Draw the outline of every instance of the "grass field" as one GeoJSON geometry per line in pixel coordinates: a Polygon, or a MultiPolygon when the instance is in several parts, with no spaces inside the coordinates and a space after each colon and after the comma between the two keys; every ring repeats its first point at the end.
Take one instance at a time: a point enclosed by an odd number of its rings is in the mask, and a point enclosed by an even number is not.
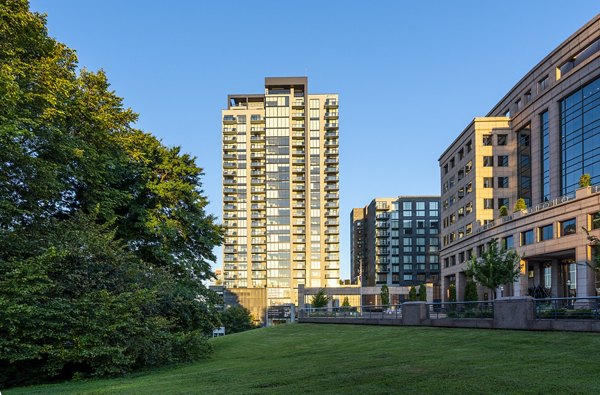
{"type": "Polygon", "coordinates": [[[215,352],[211,359],[188,365],[165,368],[117,379],[94,380],[24,388],[2,391],[3,395],[20,394],[316,394],[479,393],[514,393],[549,394],[600,393],[600,335],[590,333],[538,332],[461,329],[303,324],[298,324],[256,330],[214,339],[215,352]]]}

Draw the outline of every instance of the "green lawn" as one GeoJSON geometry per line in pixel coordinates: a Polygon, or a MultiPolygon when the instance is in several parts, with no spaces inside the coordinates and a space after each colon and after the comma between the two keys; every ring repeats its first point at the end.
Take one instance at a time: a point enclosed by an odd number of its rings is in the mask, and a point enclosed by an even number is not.
{"type": "Polygon", "coordinates": [[[538,332],[460,329],[303,324],[297,324],[257,330],[214,339],[215,352],[211,359],[183,366],[171,367],[117,379],[79,382],[15,389],[1,392],[5,394],[265,394],[271,393],[298,394],[326,393],[330,394],[407,393],[530,393],[534,394],[579,393],[600,394],[600,335],[588,333],[538,332]]]}

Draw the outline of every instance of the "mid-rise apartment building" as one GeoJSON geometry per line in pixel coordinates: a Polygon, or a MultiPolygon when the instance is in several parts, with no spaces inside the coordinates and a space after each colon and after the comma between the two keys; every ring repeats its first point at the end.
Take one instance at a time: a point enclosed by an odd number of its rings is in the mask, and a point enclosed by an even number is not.
{"type": "MultiPolygon", "coordinates": [[[[443,290],[446,298],[449,284],[456,284],[458,300],[463,300],[466,263],[472,255],[481,256],[491,239],[497,239],[505,248],[515,248],[521,256],[521,276],[515,283],[504,285],[504,296],[528,295],[536,286],[546,288],[555,297],[596,295],[596,281],[592,263],[592,250],[584,228],[590,230],[592,235],[600,236],[599,224],[594,221],[600,211],[600,189],[596,187],[577,189],[581,174],[591,174],[593,185],[600,185],[600,16],[596,16],[548,55],[518,82],[485,117],[475,118],[460,134],[439,158],[442,197],[442,246],[441,253],[443,290]],[[523,199],[528,209],[512,212],[518,199],[523,199]],[[508,215],[502,217],[501,206],[508,207],[508,215]]],[[[491,297],[486,290],[480,289],[480,298],[491,297]]]]}
{"type": "MultiPolygon", "coordinates": [[[[353,209],[351,213],[351,270],[353,279],[357,279],[362,286],[407,286],[430,282],[439,285],[439,213],[440,198],[436,196],[401,196],[397,198],[376,198],[366,207],[353,209]]],[[[434,289],[434,299],[438,297],[434,289]]]]}
{"type": "Polygon", "coordinates": [[[240,302],[261,318],[266,306],[297,303],[297,286],[301,284],[312,287],[336,286],[339,281],[339,142],[338,137],[339,103],[337,94],[309,94],[307,77],[265,78],[265,93],[228,95],[228,108],[222,111],[223,155],[223,215],[225,231],[223,262],[224,283],[227,288],[245,297],[240,302]]]}

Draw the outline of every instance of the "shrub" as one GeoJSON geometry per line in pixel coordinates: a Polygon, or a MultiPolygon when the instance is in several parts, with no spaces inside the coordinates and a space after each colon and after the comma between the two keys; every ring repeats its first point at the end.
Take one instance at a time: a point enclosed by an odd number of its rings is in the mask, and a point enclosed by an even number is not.
{"type": "Polygon", "coordinates": [[[590,174],[586,173],[584,174],[582,174],[579,180],[579,187],[582,188],[589,187],[591,184],[591,178],[590,174]]]}
{"type": "Polygon", "coordinates": [[[409,301],[417,301],[417,292],[414,286],[412,286],[409,291],[409,301]]]}
{"type": "Polygon", "coordinates": [[[499,213],[500,217],[504,217],[508,216],[508,208],[504,205],[499,208],[499,213]]]}
{"type": "Polygon", "coordinates": [[[527,209],[527,206],[524,199],[523,198],[519,198],[516,202],[514,208],[514,212],[522,211],[523,210],[527,209]]]}

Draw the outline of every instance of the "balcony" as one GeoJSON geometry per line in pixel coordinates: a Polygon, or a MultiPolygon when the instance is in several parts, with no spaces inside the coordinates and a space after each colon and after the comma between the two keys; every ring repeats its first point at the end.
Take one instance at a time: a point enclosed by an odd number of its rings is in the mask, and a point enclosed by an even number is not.
{"type": "Polygon", "coordinates": [[[294,138],[299,138],[304,139],[305,135],[304,131],[293,131],[292,136],[294,138]]]}
{"type": "Polygon", "coordinates": [[[223,207],[224,210],[227,211],[235,211],[237,210],[237,206],[235,205],[229,204],[225,204],[223,207]]]}
{"type": "Polygon", "coordinates": [[[326,176],[325,178],[325,182],[337,182],[339,181],[339,177],[335,176],[326,176]]]}
{"type": "Polygon", "coordinates": [[[254,236],[264,236],[266,235],[266,231],[261,229],[254,229],[251,231],[251,235],[254,236]]]}
{"type": "Polygon", "coordinates": [[[224,116],[223,117],[223,123],[226,124],[232,124],[237,122],[237,118],[235,116],[231,115],[226,115],[224,116]]]}
{"type": "Polygon", "coordinates": [[[339,173],[339,168],[337,167],[326,167],[324,171],[326,172],[324,173],[339,173]]]}
{"type": "Polygon", "coordinates": [[[258,170],[252,170],[251,172],[251,176],[265,176],[266,173],[264,171],[258,170]]]}
{"type": "Polygon", "coordinates": [[[335,191],[339,190],[339,185],[337,184],[327,184],[324,189],[326,190],[324,191],[335,191]]]}
{"type": "Polygon", "coordinates": [[[378,274],[379,273],[389,273],[390,271],[390,269],[386,266],[377,266],[376,270],[378,274]]]}
{"type": "Polygon", "coordinates": [[[254,271],[263,271],[267,270],[266,266],[259,264],[252,264],[251,269],[254,271]]]}
{"type": "Polygon", "coordinates": [[[294,239],[293,242],[294,243],[298,244],[299,243],[305,243],[306,241],[305,237],[298,237],[294,239]]]}
{"type": "Polygon", "coordinates": [[[305,191],[305,185],[301,184],[296,184],[298,185],[294,185],[292,189],[294,191],[305,191]]]}
{"type": "Polygon", "coordinates": [[[298,108],[306,106],[305,105],[305,101],[303,100],[296,100],[292,103],[292,107],[294,108],[298,108]]]}
{"type": "Polygon", "coordinates": [[[327,138],[337,138],[339,135],[337,131],[326,131],[324,135],[326,139],[327,138]]]}
{"type": "Polygon", "coordinates": [[[325,102],[325,107],[328,108],[337,108],[339,105],[338,100],[334,99],[327,99],[325,102]]]}
{"type": "Polygon", "coordinates": [[[376,246],[388,246],[390,245],[390,241],[386,239],[378,239],[376,242],[376,246]]]}
{"type": "Polygon", "coordinates": [[[233,144],[227,144],[223,146],[223,151],[227,152],[234,151],[237,149],[237,146],[233,144]]]}
{"type": "Polygon", "coordinates": [[[384,210],[389,210],[389,205],[387,203],[383,202],[378,202],[376,205],[376,209],[377,211],[384,210]]]}
{"type": "Polygon", "coordinates": [[[301,194],[293,194],[292,198],[296,200],[302,200],[306,198],[306,195],[303,193],[299,193],[301,194]]]}
{"type": "Polygon", "coordinates": [[[325,249],[325,252],[329,253],[334,252],[339,252],[339,246],[334,246],[330,247],[326,247],[325,249]]]}
{"type": "Polygon", "coordinates": [[[237,201],[237,198],[234,196],[225,196],[223,200],[226,202],[233,202],[237,201]]]}
{"type": "Polygon", "coordinates": [[[251,151],[264,151],[265,149],[265,145],[263,144],[251,144],[251,151]]]}
{"type": "Polygon", "coordinates": [[[265,157],[265,153],[263,152],[252,152],[250,156],[251,159],[264,159],[265,157]]]}
{"type": "Polygon", "coordinates": [[[305,113],[301,112],[296,112],[298,113],[293,113],[292,116],[293,119],[301,119],[305,118],[305,113]]]}
{"type": "Polygon", "coordinates": [[[295,279],[301,279],[305,278],[305,270],[294,270],[293,275],[295,279]]]}
{"type": "Polygon", "coordinates": [[[376,228],[389,228],[389,223],[385,222],[377,222],[376,224],[376,228]]]}
{"type": "Polygon", "coordinates": [[[237,218],[237,214],[233,213],[225,213],[223,216],[224,219],[235,219],[237,218]]]}
{"type": "Polygon", "coordinates": [[[390,214],[388,213],[380,213],[376,215],[376,219],[379,220],[388,220],[390,218],[390,214]]]}
{"type": "Polygon", "coordinates": [[[305,124],[303,123],[295,123],[292,125],[292,129],[305,129],[305,124]]]}
{"type": "Polygon", "coordinates": [[[333,112],[326,111],[324,115],[325,117],[325,119],[335,119],[339,117],[339,113],[337,111],[333,112]]]}
{"type": "Polygon", "coordinates": [[[339,222],[335,220],[326,220],[325,223],[326,226],[339,226],[339,222]]]}
{"type": "Polygon", "coordinates": [[[251,227],[259,228],[263,228],[266,227],[266,222],[260,221],[252,221],[251,223],[251,227]]]}
{"type": "Polygon", "coordinates": [[[259,185],[263,183],[264,183],[264,179],[252,178],[251,181],[251,185],[259,185]]]}
{"type": "Polygon", "coordinates": [[[339,233],[339,229],[337,228],[329,228],[325,230],[325,234],[328,235],[338,235],[339,233]]]}
{"type": "Polygon", "coordinates": [[[225,143],[235,143],[237,141],[237,137],[235,136],[224,136],[223,141],[225,143]]]}
{"type": "Polygon", "coordinates": [[[325,129],[337,129],[339,128],[339,124],[337,123],[326,123],[325,125],[325,129]]]}
{"type": "Polygon", "coordinates": [[[305,144],[304,145],[304,140],[292,140],[292,147],[295,148],[304,148],[305,144]]]}
{"type": "Polygon", "coordinates": [[[265,127],[258,127],[252,126],[250,130],[251,132],[261,134],[265,134],[263,133],[267,130],[266,129],[265,127]]]}
{"type": "Polygon", "coordinates": [[[251,162],[251,167],[264,167],[265,165],[265,163],[263,162],[251,162]]]}
{"type": "Polygon", "coordinates": [[[306,152],[303,150],[293,150],[292,153],[293,156],[305,156],[306,152]]]}
{"type": "Polygon", "coordinates": [[[305,227],[298,227],[294,228],[292,233],[296,235],[303,235],[307,232],[306,231],[305,227]]]}
{"type": "Polygon", "coordinates": [[[380,231],[376,233],[376,237],[382,237],[386,238],[390,236],[390,232],[384,231],[380,231]]]}
{"type": "Polygon", "coordinates": [[[266,261],[266,255],[253,255],[251,256],[252,262],[262,262],[266,261]]]}
{"type": "Polygon", "coordinates": [[[226,195],[227,194],[237,193],[237,189],[235,188],[224,188],[223,191],[226,195]]]}
{"type": "Polygon", "coordinates": [[[295,165],[304,165],[306,162],[304,158],[296,158],[294,159],[293,159],[292,163],[295,165]]]}
{"type": "Polygon", "coordinates": [[[235,134],[237,131],[238,130],[234,127],[224,127],[223,130],[223,134],[227,135],[228,134],[235,134]]]}
{"type": "Polygon", "coordinates": [[[297,166],[292,168],[293,173],[305,173],[305,168],[303,167],[299,167],[297,166]]]}
{"type": "Polygon", "coordinates": [[[261,195],[254,195],[251,197],[251,201],[254,202],[265,201],[265,199],[266,199],[264,194],[259,194],[261,195]]]}
{"type": "Polygon", "coordinates": [[[301,201],[300,201],[292,203],[292,207],[295,208],[304,209],[305,207],[305,202],[301,201]]]}
{"type": "Polygon", "coordinates": [[[293,177],[292,181],[295,182],[300,182],[304,183],[305,181],[305,177],[301,176],[299,177],[293,177]]]}
{"type": "Polygon", "coordinates": [[[265,138],[261,136],[251,136],[250,139],[251,142],[264,142],[265,140],[265,138]]]}
{"type": "Polygon", "coordinates": [[[330,156],[336,155],[336,157],[339,153],[340,152],[336,149],[326,149],[324,152],[325,155],[330,156]]]}
{"type": "Polygon", "coordinates": [[[251,204],[251,210],[265,210],[266,208],[267,207],[263,204],[251,204]]]}
{"type": "Polygon", "coordinates": [[[337,202],[328,202],[323,206],[326,208],[339,208],[339,203],[337,202]]]}
{"type": "Polygon", "coordinates": [[[223,184],[226,185],[232,185],[236,184],[236,180],[232,178],[227,178],[223,180],[223,184]]]}
{"type": "Polygon", "coordinates": [[[306,258],[305,254],[294,254],[294,258],[293,259],[297,261],[304,261],[306,258]]]}
{"type": "Polygon", "coordinates": [[[259,115],[252,115],[251,118],[251,123],[264,123],[264,118],[259,115]]]}
{"type": "Polygon", "coordinates": [[[267,216],[265,215],[267,214],[258,212],[253,212],[251,215],[251,219],[263,219],[267,216]]]}
{"type": "Polygon", "coordinates": [[[223,159],[226,160],[235,160],[237,159],[237,155],[236,154],[232,154],[226,153],[227,154],[223,154],[223,159]]]}
{"type": "Polygon", "coordinates": [[[329,139],[325,141],[324,146],[327,148],[334,148],[339,146],[338,140],[336,139],[329,139]]]}
{"type": "Polygon", "coordinates": [[[293,251],[296,252],[304,252],[306,251],[306,247],[303,245],[299,245],[295,247],[294,247],[293,251]]]}
{"type": "Polygon", "coordinates": [[[325,239],[325,243],[328,244],[334,244],[339,243],[339,238],[335,237],[329,237],[325,239]]]}
{"type": "Polygon", "coordinates": [[[339,211],[337,210],[329,210],[325,211],[325,216],[328,217],[335,217],[339,216],[339,211]]]}
{"type": "Polygon", "coordinates": [[[225,170],[227,171],[223,171],[223,175],[226,176],[234,176],[238,173],[237,172],[236,170],[225,170]]]}
{"type": "Polygon", "coordinates": [[[339,159],[336,157],[332,157],[325,159],[324,163],[328,165],[331,164],[336,164],[336,166],[339,162],[339,159]]]}
{"type": "Polygon", "coordinates": [[[325,195],[325,199],[327,200],[331,200],[336,199],[334,200],[339,200],[339,195],[337,194],[331,194],[329,193],[325,195]]]}
{"type": "Polygon", "coordinates": [[[386,248],[377,248],[376,251],[376,255],[389,255],[390,250],[386,248]]]}
{"type": "Polygon", "coordinates": [[[237,164],[234,162],[223,162],[223,167],[226,168],[236,168],[237,164]]]}
{"type": "Polygon", "coordinates": [[[293,213],[293,217],[304,217],[306,216],[306,212],[303,210],[294,210],[293,213]]]}

